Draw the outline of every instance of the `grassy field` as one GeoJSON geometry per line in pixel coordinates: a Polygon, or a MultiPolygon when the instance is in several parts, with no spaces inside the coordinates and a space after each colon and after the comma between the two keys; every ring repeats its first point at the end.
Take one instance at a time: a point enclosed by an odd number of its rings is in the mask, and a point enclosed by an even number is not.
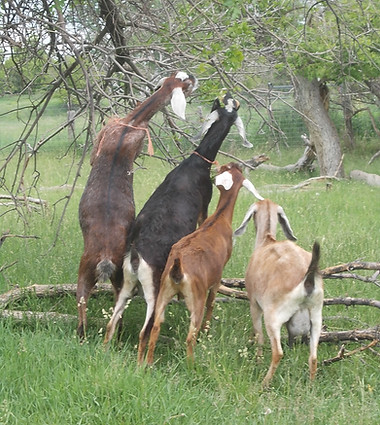
{"type": "MultiPolygon", "coordinates": [[[[87,343],[80,345],[76,337],[76,304],[74,295],[42,299],[29,295],[8,307],[16,310],[49,311],[74,315],[72,319],[63,321],[0,319],[0,424],[56,425],[67,424],[219,424],[380,424],[380,360],[374,352],[365,351],[329,366],[320,366],[314,384],[308,381],[308,347],[299,344],[289,351],[284,338],[285,355],[269,390],[263,391],[260,385],[269,364],[271,350],[266,342],[264,363],[256,364],[255,347],[249,343],[252,328],[247,301],[217,302],[210,333],[201,336],[195,351],[196,363],[192,370],[185,362],[185,341],[189,320],[184,304],[178,303],[169,304],[156,351],[156,365],[150,370],[139,369],[136,363],[138,335],[145,316],[145,304],[142,298],[133,299],[124,315],[124,328],[120,343],[105,349],[102,343],[103,332],[113,304],[113,297],[105,295],[90,298],[88,315],[89,329],[87,343]]],[[[77,217],[78,205],[89,171],[88,157],[63,220],[57,241],[56,233],[66,198],[70,193],[75,167],[80,159],[63,155],[65,141],[57,139],[54,147],[38,153],[39,182],[36,194],[48,202],[47,208],[37,208],[21,215],[11,212],[4,215],[0,206],[0,232],[37,236],[31,239],[7,238],[0,250],[0,268],[6,265],[0,274],[0,294],[17,286],[24,287],[34,284],[75,283],[83,245],[77,217]]],[[[268,197],[283,206],[301,246],[309,250],[316,239],[320,241],[322,251],[321,268],[355,260],[379,261],[380,224],[380,189],[350,180],[333,181],[329,190],[324,182],[315,182],[301,190],[284,190],[316,174],[294,174],[253,171],[248,177],[264,197],[268,197]]],[[[323,309],[324,323],[329,331],[371,327],[380,324],[378,308],[330,306],[323,309]]],[[[169,166],[157,160],[145,158],[134,176],[137,212],[169,170],[169,166]]],[[[379,288],[372,284],[348,279],[325,281],[325,297],[344,296],[380,299],[379,288]]],[[[253,247],[254,231],[251,224],[247,233],[236,241],[232,256],[224,271],[224,277],[243,277],[253,247]]],[[[345,152],[345,173],[355,168],[380,175],[380,161],[367,165],[375,144],[366,143],[354,152],[345,152]]],[[[234,228],[239,225],[248,207],[255,200],[243,188],[239,195],[234,214],[234,228]]],[[[271,162],[280,165],[295,162],[303,148],[293,148],[277,154],[271,153],[271,162]]],[[[319,361],[336,356],[341,343],[321,343],[319,349],[319,361]]],[[[16,122],[11,121],[12,135],[5,131],[6,120],[0,118],[0,147],[16,133],[16,122]]],[[[243,158],[263,152],[264,146],[256,146],[253,152],[232,150],[243,158]]],[[[347,351],[359,347],[360,343],[346,343],[347,351]]],[[[217,199],[215,195],[208,211],[213,212],[217,199]]],[[[227,158],[218,156],[219,163],[228,162],[227,158]]],[[[9,107],[0,102],[0,108],[9,107]]],[[[279,229],[278,238],[284,238],[279,229]]]]}

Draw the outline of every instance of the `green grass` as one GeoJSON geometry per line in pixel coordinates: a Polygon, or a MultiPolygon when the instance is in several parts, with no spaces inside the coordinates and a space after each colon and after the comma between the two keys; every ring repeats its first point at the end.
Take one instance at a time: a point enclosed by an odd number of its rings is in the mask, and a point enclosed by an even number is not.
{"type": "MultiPolygon", "coordinates": [[[[30,295],[8,307],[19,310],[50,311],[74,315],[73,320],[61,321],[0,319],[0,424],[14,425],[97,424],[304,424],[378,424],[380,415],[379,357],[368,350],[329,366],[320,366],[314,384],[308,381],[308,347],[300,345],[289,351],[284,340],[285,355],[275,376],[270,390],[263,391],[260,384],[270,363],[270,349],[267,341],[263,365],[255,362],[255,347],[249,344],[252,328],[247,301],[217,302],[210,334],[201,336],[195,350],[196,362],[193,370],[186,365],[185,340],[189,321],[184,304],[174,303],[168,306],[156,352],[154,369],[138,369],[136,362],[138,337],[145,315],[145,302],[140,298],[134,299],[125,312],[120,344],[113,342],[107,351],[103,346],[102,338],[113,299],[108,294],[90,298],[88,316],[89,326],[87,343],[80,345],[76,337],[76,301],[72,295],[43,299],[30,295]]],[[[37,236],[38,239],[7,238],[0,249],[0,267],[17,262],[0,273],[0,294],[18,285],[75,283],[83,244],[77,217],[78,205],[89,171],[87,159],[62,222],[58,240],[55,236],[65,201],[74,177],[74,171],[68,172],[72,164],[77,165],[80,157],[62,157],[64,140],[57,139],[55,148],[38,154],[38,169],[41,174],[35,194],[48,201],[48,208],[2,214],[0,231],[37,236]]],[[[316,182],[301,190],[287,190],[274,184],[293,185],[309,178],[309,174],[270,173],[265,171],[253,171],[249,177],[261,194],[282,205],[301,246],[309,250],[316,239],[320,241],[322,250],[321,266],[326,267],[353,260],[379,261],[380,221],[380,190],[355,181],[334,181],[328,190],[324,182],[316,182]]],[[[365,328],[379,324],[379,311],[372,307],[329,306],[324,308],[324,321],[329,330],[365,328]]],[[[168,166],[157,160],[145,158],[135,176],[135,197],[137,212],[169,170],[168,166]]],[[[346,296],[379,299],[379,289],[372,284],[349,280],[325,280],[325,297],[346,296]]],[[[237,240],[231,258],[224,271],[224,277],[243,277],[254,243],[254,231],[251,223],[245,235],[237,240]]],[[[367,165],[374,145],[365,145],[361,150],[345,153],[346,173],[355,168],[380,175],[380,161],[367,165]]],[[[253,198],[242,188],[236,204],[233,227],[238,227],[253,198]]],[[[271,152],[273,164],[280,165],[295,162],[303,148],[281,151],[281,157],[271,152]]],[[[319,360],[335,357],[341,344],[321,343],[319,349],[319,360]]],[[[238,150],[237,145],[233,145],[233,153],[247,158],[253,154],[238,150]]],[[[213,212],[217,201],[217,190],[208,211],[213,212]]],[[[355,349],[360,343],[346,343],[346,350],[355,349]]],[[[262,146],[257,146],[254,154],[262,153],[262,146]]],[[[226,158],[219,156],[219,163],[228,162],[226,158]]],[[[26,182],[34,176],[30,172],[26,182]]],[[[278,238],[284,238],[279,229],[278,238]]]]}

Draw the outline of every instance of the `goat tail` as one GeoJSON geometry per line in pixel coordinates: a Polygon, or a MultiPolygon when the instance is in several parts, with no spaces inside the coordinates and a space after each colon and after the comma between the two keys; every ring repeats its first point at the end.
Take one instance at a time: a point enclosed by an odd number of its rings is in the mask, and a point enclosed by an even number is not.
{"type": "Polygon", "coordinates": [[[104,259],[98,263],[96,267],[97,277],[97,281],[101,283],[103,283],[107,281],[114,273],[116,269],[116,265],[113,262],[108,259],[104,259]]]}
{"type": "Polygon", "coordinates": [[[320,245],[318,242],[314,242],[314,243],[312,251],[312,256],[310,264],[306,273],[304,281],[304,285],[307,295],[309,295],[313,292],[315,285],[315,277],[319,272],[319,267],[318,267],[320,256],[320,245]]]}
{"type": "Polygon", "coordinates": [[[179,257],[178,257],[176,258],[175,258],[172,266],[170,270],[169,275],[173,282],[177,284],[179,284],[182,280],[184,276],[182,268],[181,261],[179,257]]]}
{"type": "Polygon", "coordinates": [[[134,243],[131,244],[130,255],[130,262],[132,269],[133,273],[135,273],[136,274],[139,268],[140,263],[140,259],[136,248],[134,244],[134,243]]]}

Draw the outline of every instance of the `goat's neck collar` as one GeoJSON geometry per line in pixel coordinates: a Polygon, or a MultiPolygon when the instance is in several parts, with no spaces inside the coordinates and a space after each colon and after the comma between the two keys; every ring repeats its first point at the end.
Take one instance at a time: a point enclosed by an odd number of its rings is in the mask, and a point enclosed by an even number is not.
{"type": "Polygon", "coordinates": [[[218,165],[218,161],[215,160],[213,161],[210,160],[205,157],[198,152],[196,151],[194,151],[192,152],[201,158],[205,161],[210,164],[218,165]]]}

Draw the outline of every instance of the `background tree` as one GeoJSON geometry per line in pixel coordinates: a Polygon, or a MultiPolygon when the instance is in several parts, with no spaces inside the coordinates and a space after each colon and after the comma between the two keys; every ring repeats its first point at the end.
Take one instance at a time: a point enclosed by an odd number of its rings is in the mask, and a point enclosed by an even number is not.
{"type": "MultiPolygon", "coordinates": [[[[345,87],[345,96],[353,101],[346,109],[347,128],[352,117],[369,110],[363,107],[363,102],[373,102],[374,96],[378,96],[379,54],[379,19],[376,2],[369,0],[356,0],[307,2],[284,0],[251,2],[246,0],[177,0],[172,2],[104,0],[82,2],[58,0],[0,1],[0,43],[2,50],[0,93],[18,93],[21,100],[26,94],[31,101],[21,110],[25,124],[21,134],[5,148],[0,168],[2,190],[12,195],[31,192],[39,178],[38,163],[36,153],[59,133],[81,120],[67,150],[72,153],[83,152],[77,170],[77,175],[101,123],[111,115],[123,115],[139,101],[149,95],[160,78],[177,69],[186,70],[200,78],[200,88],[195,95],[207,105],[225,87],[237,92],[249,113],[257,114],[274,139],[283,140],[283,132],[272,113],[273,93],[270,87],[279,82],[293,84],[298,113],[303,117],[312,143],[315,147],[321,174],[341,176],[344,172],[339,134],[320,92],[321,88],[345,87]],[[38,133],[38,124],[49,104],[59,97],[70,111],[69,119],[41,137],[38,133]],[[35,179],[32,187],[24,187],[26,169],[34,168],[35,179]],[[16,164],[8,175],[7,171],[12,163],[16,164]],[[355,91],[355,98],[349,93],[352,86],[355,91]]],[[[159,157],[170,160],[190,149],[194,142],[192,138],[199,128],[199,121],[185,123],[172,120],[169,109],[162,119],[155,120],[151,126],[159,157]]]]}

